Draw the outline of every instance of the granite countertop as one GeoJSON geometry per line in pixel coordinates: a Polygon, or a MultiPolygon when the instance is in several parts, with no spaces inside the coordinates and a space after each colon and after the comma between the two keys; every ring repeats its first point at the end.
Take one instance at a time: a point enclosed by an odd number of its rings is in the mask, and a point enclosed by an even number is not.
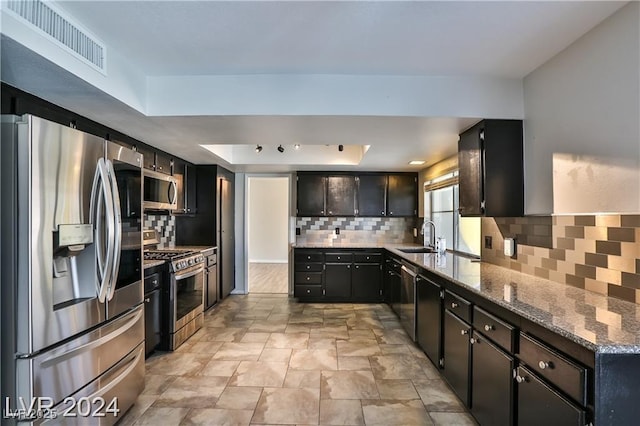
{"type": "Polygon", "coordinates": [[[147,269],[153,267],[162,265],[166,262],[163,260],[143,260],[143,269],[147,269]]]}
{"type": "MultiPolygon", "coordinates": [[[[531,321],[557,333],[597,353],[640,353],[640,305],[537,277],[448,252],[444,255],[400,252],[398,248],[417,246],[409,244],[380,244],[375,247],[388,249],[393,254],[418,266],[433,272],[531,321]]],[[[354,248],[358,247],[369,248],[375,246],[365,245],[337,246],[316,245],[302,245],[295,248],[354,248]]]]}

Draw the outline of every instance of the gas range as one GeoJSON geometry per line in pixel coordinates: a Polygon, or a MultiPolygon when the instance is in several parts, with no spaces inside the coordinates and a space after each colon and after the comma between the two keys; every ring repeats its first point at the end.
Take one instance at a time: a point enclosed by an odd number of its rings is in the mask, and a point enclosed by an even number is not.
{"type": "MultiPolygon", "coordinates": [[[[143,255],[145,260],[163,260],[169,262],[170,270],[173,273],[197,266],[204,263],[204,257],[200,252],[189,249],[168,248],[164,249],[152,248],[145,248],[143,255]]],[[[157,246],[158,242],[156,231],[144,231],[144,241],[145,247],[157,246]]]]}

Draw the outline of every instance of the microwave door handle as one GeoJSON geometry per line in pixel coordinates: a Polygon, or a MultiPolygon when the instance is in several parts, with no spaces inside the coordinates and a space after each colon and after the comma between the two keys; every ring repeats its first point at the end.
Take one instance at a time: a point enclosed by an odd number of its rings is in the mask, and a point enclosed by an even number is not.
{"type": "Polygon", "coordinates": [[[106,161],[107,170],[110,181],[112,193],[114,232],[114,243],[112,255],[113,259],[112,270],[112,277],[108,291],[107,300],[111,300],[115,292],[120,265],[122,238],[122,231],[121,216],[119,192],[113,164],[110,160],[106,161]]]}
{"type": "Polygon", "coordinates": [[[175,205],[177,197],[177,184],[175,180],[170,181],[171,185],[169,187],[169,194],[168,194],[170,205],[175,205]]]}

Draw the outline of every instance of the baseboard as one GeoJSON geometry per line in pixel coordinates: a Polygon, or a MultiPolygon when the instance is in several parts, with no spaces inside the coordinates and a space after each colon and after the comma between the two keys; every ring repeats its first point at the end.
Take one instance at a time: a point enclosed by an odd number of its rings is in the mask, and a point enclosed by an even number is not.
{"type": "Polygon", "coordinates": [[[279,259],[275,260],[255,259],[257,260],[249,260],[249,263],[253,263],[270,264],[287,264],[288,262],[288,260],[283,260],[279,259]]]}

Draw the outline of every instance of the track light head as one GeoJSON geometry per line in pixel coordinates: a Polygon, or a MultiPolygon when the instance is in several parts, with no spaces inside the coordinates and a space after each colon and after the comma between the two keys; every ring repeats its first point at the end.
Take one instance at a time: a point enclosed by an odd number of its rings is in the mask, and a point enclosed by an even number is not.
{"type": "Polygon", "coordinates": [[[338,149],[341,153],[344,149],[344,146],[341,144],[339,146],[338,144],[338,149]]]}
{"type": "Polygon", "coordinates": [[[279,145],[277,149],[280,153],[283,153],[284,151],[284,147],[281,145],[279,145]]]}
{"type": "Polygon", "coordinates": [[[262,151],[263,147],[261,145],[257,145],[255,149],[256,153],[260,153],[262,151]]]}

